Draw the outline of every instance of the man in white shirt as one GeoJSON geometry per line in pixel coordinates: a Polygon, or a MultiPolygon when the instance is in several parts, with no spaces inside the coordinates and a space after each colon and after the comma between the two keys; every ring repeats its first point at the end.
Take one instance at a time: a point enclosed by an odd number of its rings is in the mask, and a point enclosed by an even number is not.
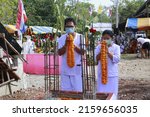
{"type": "Polygon", "coordinates": [[[137,40],[140,45],[141,43],[142,48],[141,49],[141,57],[144,58],[142,57],[146,58],[150,57],[149,55],[150,51],[150,41],[147,37],[147,39],[143,38],[138,38],[137,40]],[[144,55],[145,55],[145,56],[144,57],[144,55]]]}
{"type": "Polygon", "coordinates": [[[62,35],[58,40],[58,53],[61,57],[62,58],[61,67],[61,90],[72,91],[82,91],[82,78],[81,73],[82,75],[81,68],[81,55],[85,54],[84,53],[84,50],[80,49],[80,41],[81,35],[76,33],[75,30],[75,26],[76,24],[73,18],[68,18],[66,19],[65,20],[65,28],[66,34],[62,35]],[[74,38],[74,57],[75,65],[73,67],[69,67],[67,63],[67,51],[69,51],[65,48],[67,48],[67,38],[70,33],[74,38]]]}
{"type": "Polygon", "coordinates": [[[23,54],[34,54],[34,50],[35,46],[34,42],[31,40],[31,36],[26,36],[27,41],[23,43],[23,54]]]}

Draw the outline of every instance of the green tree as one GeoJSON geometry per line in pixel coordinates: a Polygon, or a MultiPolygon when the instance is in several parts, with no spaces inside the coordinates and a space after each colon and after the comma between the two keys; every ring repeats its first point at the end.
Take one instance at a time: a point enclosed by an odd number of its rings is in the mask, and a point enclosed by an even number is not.
{"type": "Polygon", "coordinates": [[[109,16],[108,17],[106,13],[101,13],[103,14],[98,14],[97,18],[98,16],[98,21],[96,22],[101,22],[106,23],[111,22],[111,18],[109,16]]]}
{"type": "MultiPolygon", "coordinates": [[[[32,25],[37,25],[42,26],[42,25],[54,27],[62,30],[62,34],[64,30],[64,19],[67,17],[72,17],[76,20],[77,24],[77,28],[76,28],[78,32],[82,32],[83,31],[83,27],[86,23],[87,24],[89,25],[90,23],[97,14],[98,13],[94,12],[91,17],[89,14],[89,7],[92,7],[93,11],[95,6],[87,2],[82,2],[78,0],[23,0],[24,5],[26,13],[28,18],[27,25],[31,26],[32,25]]],[[[16,23],[17,11],[18,4],[18,0],[1,0],[0,5],[0,21],[5,24],[14,24],[16,23]]],[[[87,1],[89,0],[84,0],[87,1]]]]}
{"type": "Polygon", "coordinates": [[[61,33],[65,32],[64,31],[64,25],[65,15],[66,10],[67,12],[67,7],[65,6],[66,0],[60,0],[62,1],[56,0],[55,1],[55,5],[57,12],[57,24],[56,25],[57,29],[61,29],[61,33]]]}
{"type": "Polygon", "coordinates": [[[0,5],[0,21],[4,24],[15,24],[16,22],[17,8],[17,1],[19,0],[10,0],[12,1],[8,0],[1,0],[0,5]]]}
{"type": "MultiPolygon", "coordinates": [[[[126,18],[132,17],[133,14],[144,4],[144,0],[120,0],[119,5],[119,22],[121,23],[126,21],[128,19],[126,18]]],[[[114,5],[113,7],[113,16],[112,19],[114,24],[115,22],[115,21],[116,15],[115,17],[116,10],[114,5]]]]}
{"type": "Polygon", "coordinates": [[[30,25],[36,25],[43,26],[41,25],[50,26],[55,26],[56,22],[57,22],[56,13],[56,9],[55,5],[54,0],[34,0],[28,1],[30,0],[24,0],[25,7],[28,18],[28,20],[27,24],[30,25]]]}
{"type": "Polygon", "coordinates": [[[94,5],[89,3],[81,2],[77,2],[74,6],[73,8],[71,5],[72,9],[71,11],[73,12],[68,12],[70,13],[66,16],[71,16],[76,20],[77,24],[77,28],[76,28],[78,32],[82,33],[83,31],[84,26],[86,25],[90,25],[90,24],[92,21],[95,14],[93,13],[90,17],[89,10],[90,6],[92,10],[93,9],[94,12],[94,5]]]}
{"type": "Polygon", "coordinates": [[[88,23],[89,23],[91,19],[89,13],[89,7],[92,7],[94,10],[94,5],[93,5],[89,3],[81,2],[74,0],[60,0],[62,1],[56,0],[57,14],[57,24],[59,28],[60,28],[62,33],[63,33],[64,27],[64,19],[67,17],[72,17],[76,20],[77,24],[76,28],[77,32],[78,32],[82,33],[83,31],[83,26],[88,23]]]}

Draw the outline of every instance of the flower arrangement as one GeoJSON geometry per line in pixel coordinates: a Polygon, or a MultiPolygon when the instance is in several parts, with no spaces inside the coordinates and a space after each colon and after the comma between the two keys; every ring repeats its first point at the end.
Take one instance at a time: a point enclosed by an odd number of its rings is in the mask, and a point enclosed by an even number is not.
{"type": "Polygon", "coordinates": [[[85,31],[85,37],[86,41],[84,42],[86,42],[86,46],[94,46],[96,45],[93,45],[97,39],[98,40],[100,37],[101,33],[92,27],[93,28],[88,28],[90,27],[86,26],[85,31]],[[90,44],[91,45],[89,45],[89,44],[90,44]]]}
{"type": "Polygon", "coordinates": [[[38,53],[43,53],[54,52],[54,39],[53,35],[49,34],[45,34],[47,35],[38,35],[36,38],[34,35],[33,40],[35,43],[36,47],[35,52],[38,53]],[[47,45],[47,49],[46,47],[47,45]]]}
{"type": "Polygon", "coordinates": [[[86,56],[87,60],[86,62],[88,66],[92,66],[97,65],[97,62],[94,61],[94,57],[92,56],[94,56],[92,52],[93,51],[94,51],[96,44],[95,46],[95,41],[99,39],[101,33],[98,31],[96,31],[96,29],[88,27],[89,26],[86,26],[85,31],[85,43],[86,47],[89,52],[90,53],[86,56]]]}

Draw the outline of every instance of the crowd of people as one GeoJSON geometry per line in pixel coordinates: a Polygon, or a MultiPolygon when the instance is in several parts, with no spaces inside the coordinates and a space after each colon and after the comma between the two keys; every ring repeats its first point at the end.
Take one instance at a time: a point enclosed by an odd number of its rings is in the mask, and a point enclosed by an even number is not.
{"type": "Polygon", "coordinates": [[[146,37],[139,36],[135,37],[137,36],[128,36],[124,34],[120,34],[114,37],[114,41],[118,46],[119,44],[120,48],[121,54],[126,53],[138,54],[137,55],[137,57],[140,58],[148,58],[150,53],[150,39],[146,37]]]}

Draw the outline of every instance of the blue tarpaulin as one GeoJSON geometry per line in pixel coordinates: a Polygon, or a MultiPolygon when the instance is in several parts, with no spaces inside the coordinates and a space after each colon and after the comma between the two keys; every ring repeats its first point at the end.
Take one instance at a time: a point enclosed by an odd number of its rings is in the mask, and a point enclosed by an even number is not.
{"type": "Polygon", "coordinates": [[[150,18],[128,18],[126,25],[127,28],[137,29],[142,30],[146,30],[150,29],[150,18]]]}

